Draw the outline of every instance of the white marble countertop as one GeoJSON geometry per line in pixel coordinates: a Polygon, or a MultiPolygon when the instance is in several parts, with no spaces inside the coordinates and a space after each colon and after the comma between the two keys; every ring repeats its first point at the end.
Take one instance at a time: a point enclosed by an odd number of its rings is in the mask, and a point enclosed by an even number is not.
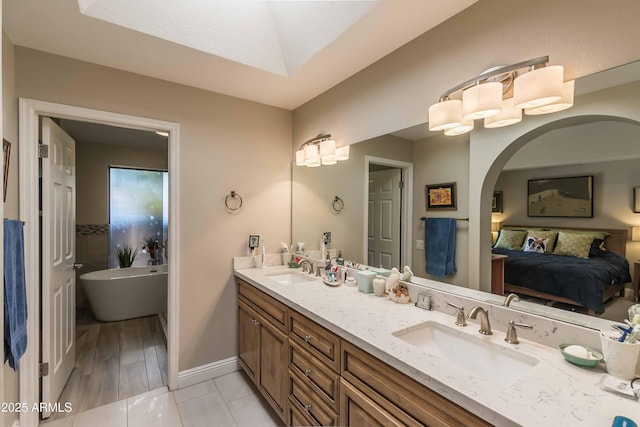
{"type": "Polygon", "coordinates": [[[385,298],[359,292],[356,287],[329,287],[318,280],[301,284],[282,284],[270,279],[269,275],[293,271],[283,266],[273,266],[265,269],[252,268],[235,270],[235,275],[241,278],[433,390],[494,425],[503,426],[517,425],[530,426],[610,426],[615,415],[624,415],[640,424],[640,402],[623,398],[599,389],[599,382],[605,371],[600,367],[586,368],[573,365],[565,361],[558,349],[520,338],[520,345],[511,345],[504,341],[505,333],[494,328],[491,337],[478,334],[478,325],[471,319],[467,328],[455,327],[455,316],[436,311],[427,311],[410,304],[397,304],[385,298]],[[426,321],[434,321],[489,342],[538,359],[538,364],[510,383],[498,383],[475,376],[444,358],[426,352],[392,335],[393,332],[426,321]]]}

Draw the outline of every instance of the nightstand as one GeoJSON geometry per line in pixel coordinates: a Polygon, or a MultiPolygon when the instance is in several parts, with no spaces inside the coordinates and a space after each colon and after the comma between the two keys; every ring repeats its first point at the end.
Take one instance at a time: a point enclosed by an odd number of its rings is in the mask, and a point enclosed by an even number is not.
{"type": "Polygon", "coordinates": [[[633,296],[636,302],[639,302],[640,284],[640,260],[634,263],[634,274],[633,278],[632,283],[633,296]]]}
{"type": "Polygon", "coordinates": [[[504,262],[507,257],[506,255],[492,254],[491,279],[491,293],[499,295],[504,295],[504,262]]]}

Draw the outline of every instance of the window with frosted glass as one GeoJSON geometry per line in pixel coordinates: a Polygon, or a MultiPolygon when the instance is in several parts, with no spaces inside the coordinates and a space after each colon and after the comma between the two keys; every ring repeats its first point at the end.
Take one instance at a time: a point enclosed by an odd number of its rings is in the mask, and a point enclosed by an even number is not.
{"type": "MultiPolygon", "coordinates": [[[[150,261],[149,253],[142,248],[149,239],[157,240],[159,245],[165,246],[168,234],[168,173],[163,171],[110,167],[109,180],[110,246],[111,251],[110,264],[111,268],[120,266],[116,254],[117,248],[126,245],[134,250],[138,249],[138,254],[134,262],[133,266],[147,265],[150,261]]],[[[162,247],[156,256],[160,263],[166,263],[166,252],[162,247]]]]}

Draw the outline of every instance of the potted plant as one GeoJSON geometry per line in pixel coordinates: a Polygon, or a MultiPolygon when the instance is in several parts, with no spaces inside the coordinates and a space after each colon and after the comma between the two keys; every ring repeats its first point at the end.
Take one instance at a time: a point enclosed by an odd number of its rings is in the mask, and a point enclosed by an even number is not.
{"type": "Polygon", "coordinates": [[[124,243],[116,245],[116,253],[118,260],[120,268],[131,267],[137,255],[138,251],[137,249],[133,250],[128,244],[124,243]]]}
{"type": "Polygon", "coordinates": [[[159,243],[158,239],[152,236],[150,236],[143,239],[143,244],[142,249],[147,251],[150,257],[149,262],[152,265],[161,264],[161,259],[160,250],[163,246],[159,243]]]}

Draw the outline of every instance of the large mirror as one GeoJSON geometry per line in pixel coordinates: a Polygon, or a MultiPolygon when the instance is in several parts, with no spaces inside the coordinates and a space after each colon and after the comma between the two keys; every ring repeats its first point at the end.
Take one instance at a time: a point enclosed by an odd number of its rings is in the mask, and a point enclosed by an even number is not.
{"type": "MultiPolygon", "coordinates": [[[[502,302],[501,296],[465,289],[468,282],[467,264],[469,255],[467,247],[468,211],[469,147],[469,136],[450,138],[428,132],[426,123],[351,145],[350,159],[336,165],[311,168],[293,166],[292,202],[293,206],[292,237],[294,242],[304,241],[307,248],[318,248],[323,232],[332,232],[332,247],[342,249],[344,258],[370,265],[385,267],[411,265],[416,276],[440,281],[439,286],[451,292],[474,296],[485,301],[502,302]],[[457,218],[457,273],[441,279],[425,273],[423,216],[457,218]],[[425,185],[457,182],[457,210],[425,210],[425,185]],[[336,211],[332,203],[337,196],[345,203],[342,211],[336,211]],[[378,196],[380,189],[396,190],[397,196],[378,196]],[[391,241],[387,249],[377,251],[379,240],[391,241]]],[[[602,99],[640,99],[640,82],[636,81],[640,67],[640,61],[576,80],[576,106],[598,98],[599,110],[575,120],[565,120],[557,127],[549,129],[530,141],[509,158],[494,187],[501,192],[501,209],[480,213],[495,223],[519,225],[553,225],[568,227],[629,229],[629,240],[632,226],[640,226],[640,214],[633,212],[633,188],[640,185],[640,170],[634,166],[640,156],[640,127],[637,122],[617,118],[622,115],[615,100],[604,109],[602,99]],[[528,178],[594,175],[595,214],[593,218],[530,218],[526,211],[528,178]]],[[[566,310],[571,307],[557,308],[543,300],[539,309],[531,310],[537,314],[596,328],[603,325],[597,318],[566,310]]],[[[640,243],[627,241],[626,256],[633,274],[634,263],[640,256],[640,243]]],[[[512,304],[513,309],[530,310],[531,303],[512,304]]],[[[491,285],[487,283],[480,288],[488,291],[491,285]]]]}

